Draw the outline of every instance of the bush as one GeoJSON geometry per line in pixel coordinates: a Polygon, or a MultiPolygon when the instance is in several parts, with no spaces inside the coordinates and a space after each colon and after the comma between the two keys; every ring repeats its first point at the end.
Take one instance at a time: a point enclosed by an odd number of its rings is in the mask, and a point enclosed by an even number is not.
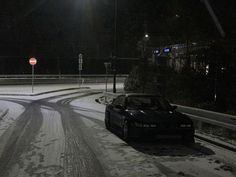
{"type": "MultiPolygon", "coordinates": [[[[157,94],[161,93],[169,100],[173,103],[189,106],[202,108],[204,109],[221,112],[227,112],[232,114],[236,114],[235,106],[236,102],[235,95],[235,85],[231,84],[232,81],[227,84],[224,80],[221,84],[219,80],[217,85],[218,91],[217,96],[217,100],[218,101],[214,102],[214,78],[210,78],[203,73],[196,72],[192,70],[184,70],[179,73],[174,71],[170,68],[166,68],[165,72],[161,73],[163,77],[160,77],[160,73],[158,73],[158,68],[150,64],[145,67],[141,65],[134,67],[129,75],[126,80],[124,86],[125,91],[132,92],[138,92],[153,93],[157,94]]],[[[227,78],[233,78],[228,76],[227,78]]]]}
{"type": "Polygon", "coordinates": [[[154,66],[150,64],[149,65],[141,63],[139,66],[135,66],[132,70],[129,75],[126,79],[124,85],[124,90],[128,92],[133,92],[152,93],[160,94],[160,87],[157,81],[157,77],[156,75],[154,66]]]}
{"type": "Polygon", "coordinates": [[[124,85],[124,90],[130,92],[138,92],[136,91],[140,90],[141,86],[140,79],[138,78],[140,78],[139,74],[139,70],[138,66],[135,66],[132,70],[129,75],[126,79],[124,85]]]}

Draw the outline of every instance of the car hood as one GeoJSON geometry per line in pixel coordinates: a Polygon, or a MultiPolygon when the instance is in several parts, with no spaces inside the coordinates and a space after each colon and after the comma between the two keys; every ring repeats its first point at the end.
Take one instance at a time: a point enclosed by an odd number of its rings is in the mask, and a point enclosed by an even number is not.
{"type": "Polygon", "coordinates": [[[170,122],[168,121],[179,123],[177,122],[186,123],[190,123],[192,122],[190,118],[183,114],[179,112],[175,111],[164,111],[146,110],[127,110],[127,111],[134,120],[139,122],[148,123],[149,123],[168,122],[170,122]]]}

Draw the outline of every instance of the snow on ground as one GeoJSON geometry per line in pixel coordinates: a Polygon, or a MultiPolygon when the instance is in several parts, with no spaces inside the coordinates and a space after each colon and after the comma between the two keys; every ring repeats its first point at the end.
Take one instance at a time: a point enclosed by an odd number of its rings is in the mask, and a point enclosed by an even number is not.
{"type": "Polygon", "coordinates": [[[220,148],[209,143],[199,140],[198,140],[203,146],[210,149],[217,154],[219,162],[220,161],[225,161],[227,158],[227,164],[235,167],[236,165],[236,153],[234,153],[231,151],[227,150],[223,148],[220,148]]]}
{"type": "MultiPolygon", "coordinates": [[[[191,176],[225,176],[233,176],[231,172],[227,170],[228,166],[223,159],[230,159],[229,164],[235,167],[235,155],[233,156],[231,152],[227,152],[207,145],[208,149],[213,150],[215,154],[205,156],[196,154],[196,150],[181,146],[176,154],[174,145],[157,144],[155,148],[141,144],[145,148],[141,151],[139,146],[132,146],[105,129],[104,124],[104,117],[105,105],[99,104],[94,99],[101,97],[102,93],[90,96],[79,98],[71,102],[70,105],[83,121],[86,126],[82,127],[89,138],[87,140],[91,147],[98,157],[101,162],[107,169],[112,176],[142,176],[161,176],[163,169],[167,176],[179,174],[191,174],[191,176]],[[185,153],[185,148],[191,153],[182,156],[177,153],[185,153]],[[161,154],[159,155],[148,155],[151,154],[161,154]],[[223,160],[218,161],[219,157],[223,160]]],[[[32,150],[21,155],[21,160],[25,163],[21,164],[22,168],[15,165],[11,171],[13,177],[16,173],[22,176],[27,177],[26,171],[30,168],[33,172],[35,176],[45,175],[54,176],[62,172],[65,144],[65,138],[60,115],[58,112],[46,106],[40,107],[43,115],[43,122],[40,131],[32,145],[32,150]],[[37,167],[33,164],[39,164],[37,167]]],[[[56,102],[68,98],[69,102],[71,97],[80,96],[83,91],[87,91],[90,89],[66,90],[58,92],[46,93],[41,95],[29,96],[29,92],[25,90],[21,91],[18,87],[13,89],[11,93],[23,93],[27,95],[15,96],[11,99],[37,100],[57,96],[64,94],[71,94],[56,98],[49,99],[50,102],[56,102]]],[[[13,121],[24,111],[24,107],[15,103],[8,101],[0,101],[0,114],[6,115],[0,121],[0,127],[6,125],[10,126],[13,121]],[[3,123],[8,121],[8,125],[3,123]]],[[[38,93],[74,87],[70,85],[58,86],[49,86],[41,87],[38,93]]],[[[105,85],[98,85],[94,84],[89,87],[95,89],[103,89],[105,85]]],[[[1,97],[13,97],[9,95],[2,96],[0,92],[1,97]]],[[[2,131],[6,130],[6,126],[2,131]]],[[[0,147],[1,152],[2,141],[0,147]]],[[[110,84],[110,89],[113,87],[110,84]]]]}
{"type": "Polygon", "coordinates": [[[95,103],[95,99],[103,95],[101,94],[94,95],[87,97],[81,98],[73,101],[70,103],[73,107],[75,111],[81,115],[91,117],[95,119],[97,119],[103,121],[104,119],[105,106],[96,102],[95,103]]]}
{"type": "MultiPolygon", "coordinates": [[[[25,95],[27,96],[40,94],[44,92],[49,92],[57,90],[69,89],[74,88],[80,88],[78,84],[53,84],[49,85],[35,85],[34,87],[34,91],[32,94],[32,86],[30,85],[1,85],[0,88],[0,95],[15,94],[17,95],[18,94],[22,96],[25,95]]],[[[101,83],[97,83],[95,84],[84,84],[80,87],[83,88],[88,87],[92,89],[104,89],[105,92],[105,84],[101,83]]],[[[123,88],[123,83],[117,83],[117,88],[123,88]]],[[[110,84],[107,85],[109,90],[110,90],[113,88],[113,84],[108,83],[110,84]]]]}
{"type": "Polygon", "coordinates": [[[10,102],[8,101],[4,101],[0,100],[0,157],[4,149],[5,145],[7,142],[7,138],[4,138],[9,136],[3,136],[4,134],[13,123],[14,125],[15,120],[23,113],[25,109],[22,105],[15,103],[10,102]]]}
{"type": "Polygon", "coordinates": [[[47,91],[52,91],[60,89],[77,88],[79,88],[78,84],[53,84],[49,85],[35,85],[34,88],[34,92],[32,93],[32,86],[30,85],[1,85],[0,90],[0,94],[23,94],[27,95],[31,94],[36,94],[47,91]]]}
{"type": "Polygon", "coordinates": [[[16,119],[17,118],[23,113],[25,109],[22,105],[8,101],[4,101],[0,100],[0,138],[2,135],[16,119]]]}
{"type": "Polygon", "coordinates": [[[207,157],[205,156],[201,157],[194,157],[187,159],[180,158],[175,160],[175,159],[166,161],[164,160],[160,162],[167,167],[172,169],[176,171],[177,173],[181,171],[192,175],[198,177],[206,176],[213,177],[235,177],[235,175],[231,173],[231,170],[227,171],[228,170],[223,170],[224,167],[227,167],[231,169],[231,167],[228,167],[226,164],[216,160],[214,157],[207,157]]]}
{"type": "Polygon", "coordinates": [[[163,177],[167,177],[159,169],[158,167],[154,165],[151,161],[146,158],[146,156],[132,148],[121,139],[104,128],[104,118],[105,106],[96,102],[95,103],[95,99],[101,97],[103,94],[97,94],[88,97],[82,98],[75,100],[70,103],[74,109],[74,111],[78,113],[85,124],[88,130],[85,132],[92,132],[91,135],[92,137],[87,140],[93,145],[90,146],[96,153],[100,160],[103,165],[107,167],[107,173],[113,176],[125,176],[136,177],[134,176],[143,177],[149,176],[151,177],[158,176],[163,177]],[[99,123],[96,121],[99,120],[99,123]]]}
{"type": "MultiPolygon", "coordinates": [[[[83,93],[84,90],[79,90],[81,91],[75,91],[71,92],[67,91],[68,92],[63,92],[64,95],[65,94],[69,93],[69,95],[62,96],[50,99],[48,102],[53,103],[55,103],[61,100],[73,97],[76,97],[84,95],[84,91],[83,93]]],[[[62,95],[62,92],[60,92],[61,93],[62,95]]]]}
{"type": "Polygon", "coordinates": [[[44,106],[40,109],[43,115],[43,122],[38,134],[35,139],[31,144],[30,151],[24,152],[20,158],[20,162],[14,165],[9,171],[9,176],[16,177],[14,176],[22,177],[26,177],[49,176],[53,176],[62,175],[63,171],[63,165],[65,145],[65,138],[61,120],[60,114],[49,107],[44,106]]]}
{"type": "MultiPolygon", "coordinates": [[[[31,87],[32,86],[28,85],[4,86],[0,86],[0,97],[2,98],[6,98],[13,97],[18,99],[31,100],[35,100],[44,99],[50,97],[58,96],[60,95],[74,93],[83,92],[89,90],[94,90],[105,91],[105,85],[103,84],[84,84],[80,89],[77,84],[54,84],[52,85],[39,85],[35,86],[35,90],[33,94],[31,91],[31,87]]],[[[123,89],[123,83],[117,83],[117,89],[123,89]]],[[[108,84],[108,90],[112,90],[113,86],[112,84],[108,84]]],[[[54,102],[60,99],[56,99],[50,102],[54,102]]]]}
{"type": "Polygon", "coordinates": [[[90,130],[90,132],[93,131],[93,139],[91,139],[93,146],[91,146],[96,153],[97,151],[98,156],[100,157],[100,161],[106,168],[109,172],[108,173],[112,176],[121,176],[136,177],[136,176],[140,177],[144,177],[148,176],[152,177],[156,176],[161,177],[166,177],[155,164],[143,154],[137,151],[131,147],[122,140],[116,136],[92,121],[82,116],[83,121],[90,130]]]}

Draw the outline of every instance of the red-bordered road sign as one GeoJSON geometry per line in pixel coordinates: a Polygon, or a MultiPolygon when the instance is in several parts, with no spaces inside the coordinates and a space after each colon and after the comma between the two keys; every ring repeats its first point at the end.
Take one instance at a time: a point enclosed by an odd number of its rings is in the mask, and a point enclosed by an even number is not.
{"type": "Polygon", "coordinates": [[[37,62],[36,58],[30,58],[29,61],[30,65],[34,66],[35,64],[36,66],[37,62]]]}

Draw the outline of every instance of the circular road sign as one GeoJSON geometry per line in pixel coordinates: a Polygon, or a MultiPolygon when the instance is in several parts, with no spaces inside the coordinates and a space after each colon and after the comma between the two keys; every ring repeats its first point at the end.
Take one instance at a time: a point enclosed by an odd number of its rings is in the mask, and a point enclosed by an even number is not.
{"type": "Polygon", "coordinates": [[[36,58],[30,58],[29,61],[30,65],[34,66],[35,64],[36,66],[37,62],[36,58]]]}

